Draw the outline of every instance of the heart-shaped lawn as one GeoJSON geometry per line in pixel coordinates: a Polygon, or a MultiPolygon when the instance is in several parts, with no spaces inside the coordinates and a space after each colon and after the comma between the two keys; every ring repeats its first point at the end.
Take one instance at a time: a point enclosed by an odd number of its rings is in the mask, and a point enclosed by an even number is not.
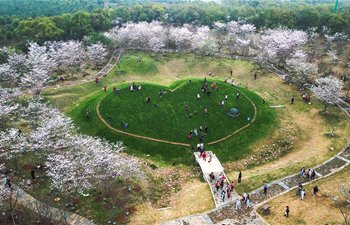
{"type": "Polygon", "coordinates": [[[214,81],[208,81],[208,86],[211,93],[208,95],[202,91],[203,80],[194,80],[193,82],[185,81],[173,91],[168,87],[151,84],[141,84],[141,90],[135,90],[131,91],[130,88],[123,88],[117,94],[113,92],[105,96],[99,104],[99,110],[103,119],[109,123],[112,127],[125,132],[138,135],[167,141],[185,143],[197,143],[199,139],[200,127],[202,125],[204,142],[212,142],[223,138],[231,134],[252,122],[255,114],[254,104],[243,93],[252,93],[246,89],[234,87],[226,83],[214,81]],[[239,110],[239,115],[235,117],[228,116],[228,113],[231,108],[235,108],[239,110]],[[218,90],[211,88],[214,82],[218,85],[218,90]],[[218,106],[218,102],[224,101],[224,106],[218,106]],[[188,137],[192,129],[192,140],[188,137]],[[150,103],[146,103],[147,97],[150,97],[150,103]],[[205,135],[205,127],[208,127],[208,133],[205,135]],[[128,124],[126,129],[121,123],[128,124]],[[238,92],[241,93],[238,99],[236,98],[238,92]],[[198,132],[198,136],[194,133],[196,128],[198,132]],[[205,113],[205,108],[207,108],[207,116],[205,113]],[[161,97],[160,91],[164,92],[161,97]],[[199,100],[197,94],[201,95],[199,100]],[[227,94],[227,100],[224,99],[227,94]]]}

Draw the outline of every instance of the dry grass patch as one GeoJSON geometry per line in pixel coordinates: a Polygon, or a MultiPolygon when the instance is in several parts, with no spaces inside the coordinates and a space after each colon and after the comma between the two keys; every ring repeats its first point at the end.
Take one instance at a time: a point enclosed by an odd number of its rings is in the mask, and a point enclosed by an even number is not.
{"type": "Polygon", "coordinates": [[[183,185],[180,191],[172,195],[170,199],[170,203],[168,207],[163,209],[159,209],[155,208],[152,204],[146,203],[139,205],[136,209],[136,213],[131,219],[130,224],[140,225],[151,224],[157,224],[181,217],[192,214],[204,212],[213,208],[214,208],[214,204],[211,195],[210,191],[206,182],[202,182],[197,179],[190,181],[183,185]]]}
{"type": "MultiPolygon", "coordinates": [[[[350,167],[348,167],[340,172],[322,180],[317,181],[310,184],[305,187],[307,195],[303,201],[296,197],[294,190],[288,193],[278,197],[265,204],[271,205],[271,214],[267,216],[263,216],[266,221],[270,224],[287,225],[304,224],[308,224],[312,225],[317,224],[341,224],[344,220],[339,210],[335,206],[330,196],[339,195],[339,189],[340,185],[349,179],[350,171],[350,167]],[[320,194],[321,195],[316,197],[312,196],[312,190],[315,185],[319,186],[320,194]],[[283,217],[283,213],[287,204],[290,208],[290,218],[283,217]]],[[[261,208],[257,211],[260,212],[261,208]]]]}
{"type": "Polygon", "coordinates": [[[237,170],[242,170],[243,174],[243,179],[241,184],[236,186],[239,192],[252,190],[263,185],[264,182],[268,182],[296,172],[303,166],[312,167],[326,160],[341,150],[348,142],[350,135],[350,125],[349,121],[339,108],[335,108],[327,115],[322,115],[323,105],[312,98],[313,105],[304,104],[301,100],[302,93],[292,86],[285,83],[279,77],[269,74],[264,75],[260,75],[256,81],[253,77],[237,76],[237,81],[245,85],[262,96],[272,105],[285,105],[286,108],[276,109],[280,124],[270,136],[269,138],[260,141],[252,147],[252,154],[234,163],[229,163],[224,166],[229,172],[227,173],[230,178],[237,179],[237,170]],[[280,143],[281,139],[285,139],[287,136],[293,143],[291,149],[278,152],[278,147],[272,156],[263,154],[264,146],[268,146],[272,148],[280,143]],[[337,136],[334,138],[329,138],[328,133],[335,127],[337,136]],[[293,95],[296,99],[295,105],[290,105],[290,100],[293,95]]]}

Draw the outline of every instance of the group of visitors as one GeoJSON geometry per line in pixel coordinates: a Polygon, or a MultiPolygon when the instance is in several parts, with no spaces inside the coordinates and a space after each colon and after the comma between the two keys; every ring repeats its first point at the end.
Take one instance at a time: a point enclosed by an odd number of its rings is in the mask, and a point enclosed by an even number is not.
{"type": "Polygon", "coordinates": [[[309,180],[314,180],[316,177],[316,172],[315,170],[310,168],[306,171],[305,172],[305,167],[302,167],[301,170],[301,177],[303,178],[307,178],[309,180]]]}
{"type": "Polygon", "coordinates": [[[193,129],[195,130],[190,130],[188,137],[190,139],[192,139],[194,135],[195,136],[199,136],[199,140],[202,144],[204,140],[204,135],[207,135],[208,133],[208,126],[205,126],[203,130],[203,126],[199,126],[199,132],[197,128],[193,129]]]}
{"type": "Polygon", "coordinates": [[[221,193],[220,197],[223,203],[225,200],[225,198],[230,199],[235,186],[233,181],[230,183],[223,173],[220,173],[216,180],[214,173],[212,172],[209,176],[211,184],[212,183],[214,183],[215,187],[215,193],[217,194],[221,193]],[[218,191],[221,190],[221,192],[218,191]]]}
{"type": "Polygon", "coordinates": [[[131,91],[135,91],[133,90],[141,91],[142,87],[141,85],[136,85],[133,81],[133,83],[129,85],[130,92],[131,91]]]}

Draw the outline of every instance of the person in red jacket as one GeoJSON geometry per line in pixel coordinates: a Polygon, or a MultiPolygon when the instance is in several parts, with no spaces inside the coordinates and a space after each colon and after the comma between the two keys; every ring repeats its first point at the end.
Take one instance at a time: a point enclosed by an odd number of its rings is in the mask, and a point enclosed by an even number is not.
{"type": "Polygon", "coordinates": [[[202,157],[205,162],[206,160],[206,154],[205,150],[202,154],[202,157]]]}

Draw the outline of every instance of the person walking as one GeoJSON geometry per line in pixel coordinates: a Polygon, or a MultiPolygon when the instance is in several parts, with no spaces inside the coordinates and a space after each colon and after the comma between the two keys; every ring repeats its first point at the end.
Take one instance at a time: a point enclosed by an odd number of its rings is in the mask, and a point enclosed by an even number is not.
{"type": "Polygon", "coordinates": [[[8,175],[6,178],[5,187],[7,185],[10,190],[12,185],[11,183],[11,179],[8,175]]]}
{"type": "Polygon", "coordinates": [[[286,208],[284,214],[285,217],[289,217],[290,210],[288,205],[287,207],[286,205],[286,208]]]}
{"type": "Polygon", "coordinates": [[[317,185],[313,187],[313,195],[316,196],[318,195],[319,190],[317,185]]]}
{"type": "Polygon", "coordinates": [[[314,180],[316,176],[316,174],[315,170],[312,170],[311,176],[311,180],[314,180]]]}
{"type": "Polygon", "coordinates": [[[240,183],[242,178],[242,172],[240,171],[238,175],[238,183],[240,183]]]}
{"type": "Polygon", "coordinates": [[[237,198],[236,201],[236,210],[240,210],[241,208],[241,202],[239,198],[237,198]]]}
{"type": "Polygon", "coordinates": [[[224,202],[226,193],[225,194],[225,190],[222,190],[221,194],[222,202],[224,202]]]}
{"type": "Polygon", "coordinates": [[[218,179],[215,184],[216,190],[217,194],[218,193],[220,186],[220,182],[218,179]]]}
{"type": "Polygon", "coordinates": [[[235,187],[234,182],[235,181],[231,181],[230,187],[231,193],[233,191],[235,187]]]}
{"type": "Polygon", "coordinates": [[[302,167],[301,170],[301,177],[305,177],[305,167],[302,167]]]}
{"type": "Polygon", "coordinates": [[[246,198],[246,204],[247,208],[250,208],[251,206],[251,202],[249,193],[246,198]]]}
{"type": "Polygon", "coordinates": [[[268,187],[266,183],[265,183],[263,187],[264,195],[268,195],[267,194],[268,187]]]}
{"type": "Polygon", "coordinates": [[[34,168],[31,168],[31,173],[30,171],[32,179],[33,180],[35,180],[35,172],[34,168]]]}
{"type": "Polygon", "coordinates": [[[304,198],[306,194],[304,189],[302,189],[300,193],[301,200],[304,200],[304,198]]]}

